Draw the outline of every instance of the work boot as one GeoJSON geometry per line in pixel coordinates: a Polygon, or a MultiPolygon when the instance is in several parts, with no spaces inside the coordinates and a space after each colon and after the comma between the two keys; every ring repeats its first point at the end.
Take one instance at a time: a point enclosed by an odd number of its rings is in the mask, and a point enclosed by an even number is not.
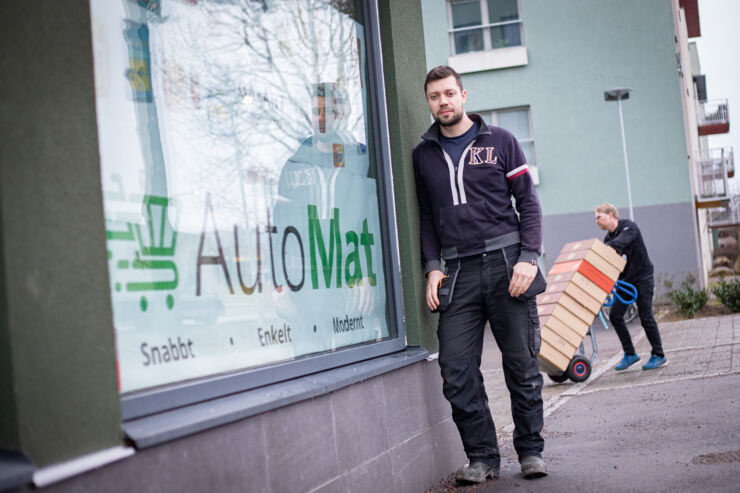
{"type": "Polygon", "coordinates": [[[625,353],[622,359],[614,368],[615,371],[621,371],[625,370],[632,365],[640,360],[640,357],[636,354],[627,354],[625,353]]]}
{"type": "Polygon", "coordinates": [[[532,479],[542,477],[548,474],[544,460],[540,457],[536,456],[528,456],[523,458],[520,462],[522,474],[525,479],[532,479]]]}
{"type": "Polygon", "coordinates": [[[499,478],[499,467],[490,465],[482,462],[472,462],[459,468],[455,473],[455,480],[459,482],[474,483],[481,483],[490,478],[499,478]]]}

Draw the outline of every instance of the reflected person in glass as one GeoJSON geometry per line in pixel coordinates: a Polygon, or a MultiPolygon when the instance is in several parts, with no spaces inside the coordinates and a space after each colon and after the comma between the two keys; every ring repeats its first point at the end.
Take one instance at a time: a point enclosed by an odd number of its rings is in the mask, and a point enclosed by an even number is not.
{"type": "MultiPolygon", "coordinates": [[[[330,324],[325,323],[329,311],[353,320],[362,320],[363,327],[376,327],[367,318],[377,316],[375,299],[378,273],[372,269],[370,259],[358,258],[369,255],[363,245],[344,245],[346,235],[353,235],[356,244],[366,233],[377,222],[375,181],[368,178],[369,162],[366,145],[359,142],[349,129],[350,109],[348,92],[339,82],[323,82],[312,86],[311,117],[311,135],[302,142],[283,166],[278,185],[278,201],[274,210],[275,224],[294,224],[304,244],[300,245],[291,238],[284,250],[287,279],[311,285],[312,289],[295,289],[290,293],[278,286],[273,296],[278,315],[300,327],[308,323],[317,333],[311,335],[312,339],[337,337],[330,324]],[[360,261],[351,263],[350,258],[354,253],[360,261]]],[[[367,335],[357,332],[357,343],[367,339],[367,335]]],[[[381,238],[372,238],[377,243],[381,238]]]]}

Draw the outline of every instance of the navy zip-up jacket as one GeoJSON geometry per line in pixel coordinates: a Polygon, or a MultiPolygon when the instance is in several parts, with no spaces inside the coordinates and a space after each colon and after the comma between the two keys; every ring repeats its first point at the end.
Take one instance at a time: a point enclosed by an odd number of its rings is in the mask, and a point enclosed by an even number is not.
{"type": "Polygon", "coordinates": [[[435,122],[422,137],[422,142],[413,149],[413,161],[420,215],[421,255],[425,274],[441,267],[441,258],[447,260],[478,254],[516,244],[521,242],[520,261],[535,263],[541,251],[541,209],[523,152],[514,136],[506,130],[495,126],[488,126],[478,114],[468,114],[470,118],[481,126],[479,133],[464,151],[458,163],[454,163],[441,146],[439,125],[435,122]],[[516,201],[516,212],[511,201],[512,195],[516,201]]]}
{"type": "Polygon", "coordinates": [[[654,267],[648,255],[646,247],[640,231],[636,224],[632,221],[627,219],[620,219],[617,226],[614,231],[606,234],[604,238],[604,243],[612,247],[620,254],[625,254],[627,257],[627,263],[623,271],[619,278],[628,282],[635,283],[652,277],[654,272],[654,267]]]}

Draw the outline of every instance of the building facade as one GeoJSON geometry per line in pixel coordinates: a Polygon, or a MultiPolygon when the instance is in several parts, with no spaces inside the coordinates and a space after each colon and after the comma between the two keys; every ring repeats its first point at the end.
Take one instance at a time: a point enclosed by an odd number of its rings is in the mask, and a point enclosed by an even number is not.
{"type": "Polygon", "coordinates": [[[670,0],[614,2],[543,1],[491,0],[423,0],[427,66],[448,64],[460,71],[468,94],[467,111],[481,113],[488,121],[510,129],[521,140],[531,166],[537,170],[538,192],[544,213],[543,264],[549,268],[566,242],[604,236],[593,222],[593,207],[607,200],[619,207],[621,217],[629,217],[630,194],[635,221],[639,224],[654,264],[658,297],[688,278],[705,283],[710,254],[705,217],[699,183],[700,144],[697,111],[704,110],[696,96],[688,37],[700,35],[696,3],[670,0]],[[617,102],[605,101],[605,91],[615,88],[630,88],[629,97],[617,102]],[[623,131],[620,125],[620,110],[623,116],[623,131]]]}
{"type": "Polygon", "coordinates": [[[433,318],[423,306],[416,203],[410,151],[426,127],[427,113],[419,86],[425,71],[420,3],[341,1],[96,0],[44,2],[7,1],[0,4],[0,449],[0,490],[99,491],[421,491],[465,460],[441,389],[433,318]]]}

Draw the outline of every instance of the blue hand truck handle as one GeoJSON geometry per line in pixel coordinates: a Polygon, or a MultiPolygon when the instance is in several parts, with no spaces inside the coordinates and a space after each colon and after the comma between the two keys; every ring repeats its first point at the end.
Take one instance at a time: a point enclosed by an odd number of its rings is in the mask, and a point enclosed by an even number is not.
{"type": "Polygon", "coordinates": [[[637,290],[635,286],[625,281],[617,280],[609,295],[604,303],[604,306],[612,306],[617,298],[622,304],[629,305],[635,302],[637,297],[637,290]],[[620,292],[626,296],[624,297],[620,296],[620,292]]]}

